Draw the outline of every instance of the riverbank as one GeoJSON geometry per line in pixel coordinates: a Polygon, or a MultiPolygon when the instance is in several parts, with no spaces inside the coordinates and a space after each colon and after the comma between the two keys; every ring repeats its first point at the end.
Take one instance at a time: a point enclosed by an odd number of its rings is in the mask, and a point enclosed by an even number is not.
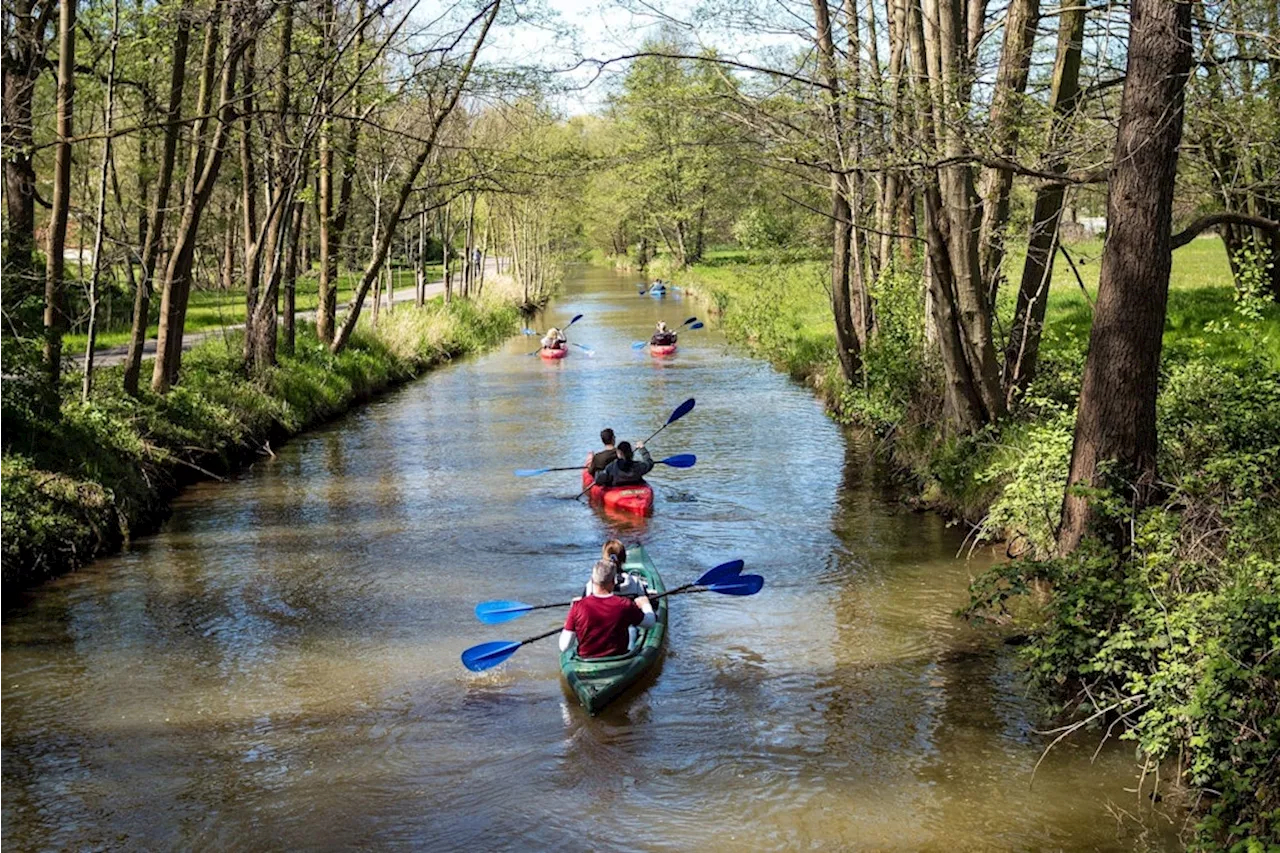
{"type": "Polygon", "coordinates": [[[134,399],[122,391],[120,367],[98,371],[90,401],[80,402],[78,377],[68,377],[58,414],[49,418],[22,395],[20,386],[7,388],[4,401],[3,510],[3,586],[6,593],[77,568],[95,557],[115,551],[133,537],[154,530],[167,513],[169,502],[181,487],[196,480],[220,477],[273,451],[272,447],[452,358],[492,346],[518,329],[517,294],[493,284],[481,302],[455,300],[447,307],[439,299],[420,309],[405,305],[382,315],[376,330],[365,324],[342,353],[334,355],[316,339],[312,325],[300,325],[294,355],[281,355],[279,365],[251,379],[244,374],[240,333],[206,340],[184,354],[181,383],[166,396],[145,391],[134,399]]]}
{"type": "MultiPolygon", "coordinates": [[[[1063,720],[1089,728],[1095,738],[1112,735],[1135,741],[1144,773],[1171,762],[1179,768],[1175,788],[1200,820],[1194,843],[1210,847],[1251,839],[1276,839],[1280,823],[1280,660],[1274,649],[1280,632],[1280,306],[1236,295],[1220,240],[1200,239],[1175,254],[1166,327],[1159,411],[1160,466],[1166,489],[1165,502],[1129,519],[1133,541],[1119,554],[1094,543],[1067,559],[1053,559],[1053,545],[1065,483],[1089,324],[1101,245],[1076,246],[1084,287],[1068,270],[1055,272],[1038,377],[1010,418],[971,437],[943,433],[939,372],[928,354],[919,271],[880,281],[875,288],[878,330],[863,354],[865,371],[860,387],[842,380],[836,362],[824,262],[780,259],[758,264],[750,253],[723,253],[677,277],[717,316],[727,333],[817,390],[839,420],[871,429],[905,481],[909,501],[966,521],[974,541],[1002,542],[1018,559],[1003,563],[975,580],[968,615],[1030,638],[1020,651],[1033,682],[1055,700],[1063,720]]],[[[1011,305],[999,308],[1006,328],[1011,305]]],[[[1113,511],[1128,512],[1121,499],[1113,511]]]]}

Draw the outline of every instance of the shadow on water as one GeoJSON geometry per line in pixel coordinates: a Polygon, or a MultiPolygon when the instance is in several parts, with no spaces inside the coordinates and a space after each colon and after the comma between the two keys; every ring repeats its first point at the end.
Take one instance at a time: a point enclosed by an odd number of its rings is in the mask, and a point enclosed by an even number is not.
{"type": "Polygon", "coordinates": [[[289,444],[231,482],[200,485],[183,493],[166,528],[123,554],[41,587],[3,621],[3,838],[15,848],[129,848],[704,849],[1167,849],[1177,845],[1167,817],[1138,803],[1131,752],[1082,739],[1059,746],[1030,777],[1045,740],[1034,732],[1039,713],[1009,652],[954,618],[970,578],[991,562],[984,551],[959,560],[963,532],[899,504],[862,441],[839,431],[808,392],[726,343],[713,328],[685,336],[671,359],[631,350],[661,320],[677,323],[700,310],[687,302],[636,297],[634,277],[585,267],[538,326],[584,314],[569,336],[596,353],[544,364],[521,334],[488,356],[464,359],[289,444]],[[496,627],[477,624],[472,607],[487,598],[558,602],[580,590],[603,539],[642,541],[671,586],[735,557],[768,579],[755,599],[708,595],[673,598],[663,664],[596,719],[579,709],[560,678],[554,637],[522,649],[500,668],[475,675],[459,665],[461,650],[487,640],[525,638],[557,627],[561,610],[496,627]],[[615,516],[568,498],[581,489],[578,471],[516,479],[512,469],[580,461],[606,425],[630,441],[651,434],[675,406],[692,395],[697,409],[654,440],[654,453],[697,453],[694,469],[654,471],[655,513],[648,520],[615,516]]]}

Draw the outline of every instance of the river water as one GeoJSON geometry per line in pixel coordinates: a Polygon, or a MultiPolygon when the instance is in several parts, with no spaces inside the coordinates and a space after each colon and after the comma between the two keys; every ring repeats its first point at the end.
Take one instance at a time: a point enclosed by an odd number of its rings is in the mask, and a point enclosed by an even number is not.
{"type": "Polygon", "coordinates": [[[318,849],[322,848],[752,850],[1172,849],[1172,823],[1137,794],[1132,749],[1110,745],[1095,755],[1097,732],[1060,744],[1031,775],[1045,742],[1010,653],[952,616],[989,557],[962,558],[962,532],[900,506],[876,474],[869,450],[838,430],[807,391],[729,346],[712,329],[682,335],[679,354],[663,361],[629,348],[661,319],[677,324],[697,306],[637,296],[632,278],[583,267],[543,323],[584,313],[570,340],[595,349],[552,364],[525,355],[535,340],[519,336],[497,351],[449,366],[282,448],[233,480],[187,489],[164,528],[126,553],[44,586],[8,610],[3,626],[3,837],[6,849],[318,849]],[[735,557],[768,580],[764,592],[749,599],[704,594],[673,599],[668,651],[656,674],[594,719],[582,712],[560,680],[554,638],[524,648],[501,668],[473,675],[458,663],[463,648],[491,639],[520,639],[555,627],[563,611],[541,612],[502,626],[478,625],[471,608],[484,598],[558,602],[579,590],[606,536],[644,543],[670,586],[735,557]],[[647,436],[688,396],[697,408],[654,440],[655,456],[696,452],[695,469],[655,471],[656,513],[646,522],[618,521],[575,501],[577,472],[517,480],[513,468],[579,463],[606,424],[626,439],[647,436]]]}

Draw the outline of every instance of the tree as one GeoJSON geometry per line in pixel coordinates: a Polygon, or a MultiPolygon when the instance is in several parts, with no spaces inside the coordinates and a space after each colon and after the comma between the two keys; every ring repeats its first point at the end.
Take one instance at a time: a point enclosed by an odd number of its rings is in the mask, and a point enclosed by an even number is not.
{"type": "Polygon", "coordinates": [[[185,194],[187,202],[170,254],[163,285],[156,356],[152,377],[152,390],[162,393],[167,391],[177,379],[181,360],[183,333],[199,226],[221,168],[229,129],[233,121],[236,78],[240,59],[259,23],[249,15],[248,3],[238,1],[233,9],[222,57],[218,57],[217,47],[220,39],[222,4],[214,2],[206,14],[206,32],[201,63],[201,81],[196,120],[193,126],[185,194]],[[215,85],[219,92],[217,113],[212,114],[215,85]],[[219,65],[222,73],[215,77],[219,65]]]}
{"type": "MultiPolygon", "coordinates": [[[[1011,405],[1029,384],[1035,372],[1057,245],[1059,224],[1063,210],[1066,186],[1061,182],[1049,182],[1037,189],[1014,315],[1006,345],[1003,378],[1007,401],[1011,405]]],[[[1051,115],[1046,148],[1048,154],[1041,166],[1046,172],[1061,174],[1066,172],[1068,128],[1080,102],[1079,83],[1086,9],[1082,4],[1060,10],[1057,53],[1052,78],[1049,106],[1051,115]]]]}
{"type": "Polygon", "coordinates": [[[149,323],[150,305],[158,255],[165,223],[177,155],[183,95],[185,87],[187,57],[192,23],[192,0],[182,0],[170,7],[176,9],[173,47],[170,59],[170,79],[159,173],[154,196],[150,206],[140,254],[142,270],[136,283],[129,349],[124,367],[123,386],[129,394],[137,394],[142,357],[149,323]]]}
{"type": "Polygon", "coordinates": [[[25,279],[32,274],[34,244],[36,175],[33,162],[34,130],[32,110],[37,80],[45,64],[45,34],[53,13],[59,9],[59,3],[53,0],[37,3],[30,0],[16,0],[11,4],[5,4],[3,12],[4,32],[4,52],[0,62],[3,78],[3,134],[6,217],[4,236],[6,263],[12,266],[14,278],[6,283],[6,289],[16,284],[25,287],[25,279]]]}
{"type": "Polygon", "coordinates": [[[372,255],[362,275],[342,323],[331,345],[332,351],[339,352],[345,347],[358,322],[364,301],[374,281],[381,272],[408,199],[414,190],[414,185],[423,168],[435,152],[442,127],[455,108],[467,83],[480,51],[501,7],[501,0],[491,0],[464,28],[458,40],[478,24],[479,29],[468,55],[456,72],[444,61],[432,86],[433,94],[443,95],[427,133],[419,144],[417,154],[401,176],[390,212],[377,238],[372,255]]]}
{"type": "Polygon", "coordinates": [[[1075,487],[1103,487],[1108,474],[1128,484],[1135,507],[1146,506],[1156,491],[1156,393],[1171,262],[1171,226],[1175,179],[1184,118],[1184,94],[1191,63],[1191,3],[1187,0],[1135,0],[1131,8],[1128,63],[1109,185],[1108,233],[1080,398],[1058,547],[1065,552],[1075,550],[1096,516],[1093,502],[1075,487]]]}
{"type": "Polygon", "coordinates": [[[64,286],[65,248],[71,190],[73,115],[75,81],[75,28],[76,0],[59,0],[57,95],[57,139],[49,232],[46,253],[44,328],[44,363],[50,385],[56,389],[60,381],[61,369],[62,335],[65,326],[64,307],[64,286]]]}

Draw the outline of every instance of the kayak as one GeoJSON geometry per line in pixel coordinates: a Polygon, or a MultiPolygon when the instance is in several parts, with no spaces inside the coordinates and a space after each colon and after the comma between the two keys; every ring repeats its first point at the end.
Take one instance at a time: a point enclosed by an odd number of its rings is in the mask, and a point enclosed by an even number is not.
{"type": "Polygon", "coordinates": [[[674,343],[673,344],[661,345],[649,344],[649,350],[651,355],[656,356],[664,356],[674,354],[678,346],[674,343]]]}
{"type": "MultiPolygon", "coordinates": [[[[648,485],[606,487],[593,485],[592,476],[584,466],[582,473],[582,485],[584,489],[590,486],[589,499],[595,502],[602,502],[606,509],[614,509],[641,515],[648,515],[652,512],[654,497],[652,488],[648,485]]],[[[592,457],[588,455],[587,464],[589,464],[592,457]]]]}
{"type": "Polygon", "coordinates": [[[553,360],[565,358],[568,354],[568,349],[567,348],[553,349],[543,348],[539,351],[539,355],[544,359],[553,360]]]}
{"type": "MultiPolygon", "coordinates": [[[[573,648],[561,653],[560,666],[565,679],[589,714],[594,716],[609,703],[638,681],[660,656],[667,634],[668,612],[667,598],[663,598],[654,603],[656,623],[652,628],[640,630],[633,648],[623,655],[592,659],[578,658],[573,648]]],[[[628,559],[623,567],[624,571],[640,576],[652,595],[667,591],[662,579],[642,546],[636,545],[628,548],[628,559]]]]}

